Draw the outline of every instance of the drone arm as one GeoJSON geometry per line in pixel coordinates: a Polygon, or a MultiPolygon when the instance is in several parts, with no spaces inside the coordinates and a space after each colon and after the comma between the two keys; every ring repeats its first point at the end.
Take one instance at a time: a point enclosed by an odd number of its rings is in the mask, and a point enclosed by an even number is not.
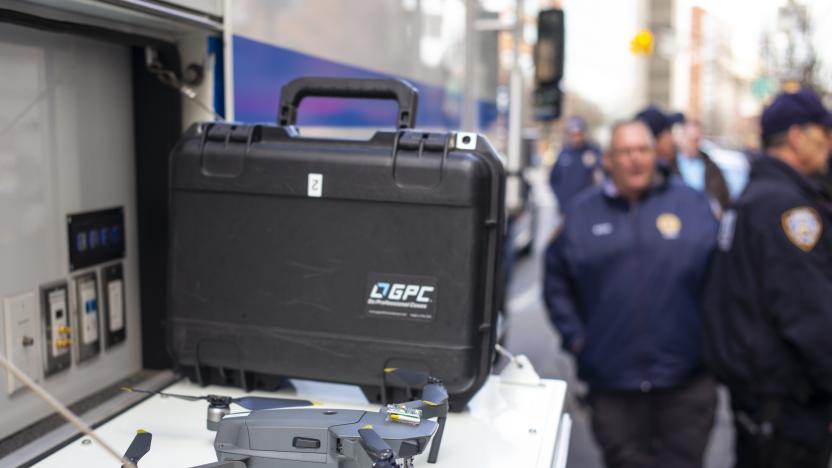
{"type": "Polygon", "coordinates": [[[447,391],[441,383],[437,382],[426,384],[422,391],[422,399],[409,402],[404,404],[409,408],[418,409],[422,410],[422,419],[437,418],[438,427],[432,441],[428,459],[428,463],[436,463],[441,443],[449,408],[448,395],[447,391]]]}
{"type": "Polygon", "coordinates": [[[449,398],[447,390],[440,380],[430,377],[427,373],[405,369],[389,368],[384,370],[385,380],[389,375],[404,384],[409,388],[422,386],[421,399],[403,403],[408,408],[421,410],[423,419],[437,418],[438,427],[432,441],[428,459],[428,463],[436,464],[449,408],[449,398]]]}
{"type": "Polygon", "coordinates": [[[360,445],[373,462],[373,468],[397,468],[398,466],[395,460],[396,456],[392,448],[371,428],[358,429],[360,440],[360,445]]]}
{"type": "Polygon", "coordinates": [[[422,410],[422,419],[428,419],[436,417],[438,426],[437,430],[432,439],[431,446],[428,459],[428,463],[432,464],[437,462],[439,450],[441,445],[443,435],[449,409],[447,398],[439,404],[422,400],[411,401],[404,404],[408,408],[422,410]]]}
{"type": "Polygon", "coordinates": [[[438,459],[438,455],[441,444],[447,416],[444,415],[437,418],[438,427],[436,432],[432,440],[429,454],[428,459],[428,463],[435,464],[438,459]]]}

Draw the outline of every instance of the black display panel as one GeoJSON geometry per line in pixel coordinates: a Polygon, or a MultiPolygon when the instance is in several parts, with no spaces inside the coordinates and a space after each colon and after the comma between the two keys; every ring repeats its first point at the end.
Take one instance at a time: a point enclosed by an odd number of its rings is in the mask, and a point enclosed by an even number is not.
{"type": "Polygon", "coordinates": [[[126,243],[125,236],[123,206],[97,211],[71,214],[67,216],[68,232],[69,270],[73,271],[124,257],[126,243]]]}

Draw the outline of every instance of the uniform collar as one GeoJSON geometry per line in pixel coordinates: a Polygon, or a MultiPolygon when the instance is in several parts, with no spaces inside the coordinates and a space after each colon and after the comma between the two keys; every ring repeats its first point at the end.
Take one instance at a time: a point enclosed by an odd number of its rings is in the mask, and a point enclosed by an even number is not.
{"type": "MultiPolygon", "coordinates": [[[[657,192],[662,191],[669,185],[670,175],[670,170],[666,167],[661,165],[657,165],[657,169],[652,181],[651,186],[646,193],[641,196],[641,199],[647,198],[657,192]]],[[[602,186],[602,192],[605,197],[614,200],[624,200],[610,176],[606,176],[602,186]]]]}
{"type": "Polygon", "coordinates": [[[569,144],[566,146],[568,150],[573,152],[576,153],[582,153],[588,150],[592,150],[594,148],[593,147],[590,142],[585,142],[583,145],[579,146],[573,146],[569,144]]]}
{"type": "Polygon", "coordinates": [[[822,189],[820,185],[808,177],[800,173],[786,163],[771,155],[766,154],[753,162],[750,177],[771,178],[778,179],[789,182],[798,186],[803,191],[814,198],[819,197],[826,199],[828,196],[822,189]]]}

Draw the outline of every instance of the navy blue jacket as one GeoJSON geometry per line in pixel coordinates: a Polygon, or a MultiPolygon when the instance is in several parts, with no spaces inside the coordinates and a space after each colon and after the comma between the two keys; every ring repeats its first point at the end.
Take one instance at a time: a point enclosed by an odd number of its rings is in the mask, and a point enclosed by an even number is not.
{"type": "Polygon", "coordinates": [[[832,398],[832,201],[821,187],[779,160],[765,156],[753,162],[749,184],[733,208],[725,214],[719,236],[719,247],[715,255],[705,300],[705,358],[712,371],[736,393],[758,397],[791,397],[803,400],[812,397],[832,398]]]}
{"type": "Polygon", "coordinates": [[[585,189],[595,185],[594,174],[601,170],[601,152],[599,148],[591,144],[578,148],[565,146],[559,155],[550,173],[550,185],[557,198],[561,211],[574,196],[585,189]]]}
{"type": "Polygon", "coordinates": [[[686,186],[679,178],[660,172],[654,185],[638,202],[631,204],[616,194],[610,182],[578,195],[566,208],[564,228],[548,247],[546,254],[544,295],[551,320],[561,333],[564,348],[571,351],[577,342],[583,343],[577,357],[579,376],[596,390],[640,390],[670,388],[683,383],[702,370],[701,345],[701,297],[707,266],[715,244],[718,226],[706,195],[686,186]]]}

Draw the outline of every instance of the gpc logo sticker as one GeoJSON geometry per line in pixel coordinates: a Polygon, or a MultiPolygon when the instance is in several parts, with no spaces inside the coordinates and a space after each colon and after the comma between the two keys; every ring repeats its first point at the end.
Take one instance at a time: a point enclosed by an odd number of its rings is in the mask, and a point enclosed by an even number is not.
{"type": "Polygon", "coordinates": [[[374,286],[370,294],[371,299],[381,300],[400,301],[405,302],[413,300],[418,303],[430,303],[432,299],[428,296],[436,290],[433,286],[410,284],[382,282],[378,282],[374,286]]]}
{"type": "Polygon", "coordinates": [[[437,306],[438,283],[435,277],[381,273],[370,273],[365,291],[366,305],[365,314],[381,317],[429,321],[434,320],[437,306]]]}

